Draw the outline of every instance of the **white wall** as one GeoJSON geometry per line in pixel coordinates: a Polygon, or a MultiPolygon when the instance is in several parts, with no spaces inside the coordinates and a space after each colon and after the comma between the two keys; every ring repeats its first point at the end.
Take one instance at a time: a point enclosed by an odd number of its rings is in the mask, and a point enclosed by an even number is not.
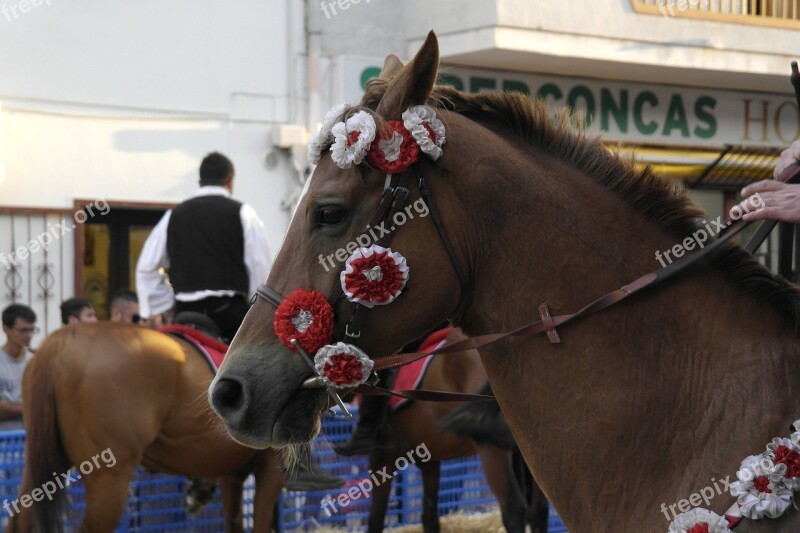
{"type": "Polygon", "coordinates": [[[178,202],[196,190],[198,162],[207,152],[218,149],[231,157],[238,172],[233,195],[253,205],[266,223],[276,248],[288,222],[288,213],[278,207],[296,180],[286,151],[273,149],[272,136],[275,124],[303,121],[304,113],[296,86],[304,83],[295,75],[303,43],[302,3],[289,0],[255,0],[174,2],[107,0],[103,2],[48,0],[22,14],[19,4],[6,0],[0,16],[0,101],[3,105],[1,160],[5,167],[5,182],[0,187],[0,205],[56,207],[71,206],[74,198],[97,198],[149,202],[178,202]],[[268,169],[264,161],[272,150],[274,167],[268,169]]]}

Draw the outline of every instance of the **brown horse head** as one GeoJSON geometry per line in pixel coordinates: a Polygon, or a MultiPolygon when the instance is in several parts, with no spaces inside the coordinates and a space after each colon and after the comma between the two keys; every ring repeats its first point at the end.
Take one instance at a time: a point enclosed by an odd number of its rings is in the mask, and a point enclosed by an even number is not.
{"type": "MultiPolygon", "coordinates": [[[[571,530],[598,531],[612,523],[615,531],[664,531],[659,504],[675,502],[740,469],[742,458],[755,452],[800,416],[800,345],[796,336],[798,288],[773,276],[738,245],[727,243],[691,269],[595,315],[562,326],[560,344],[551,344],[546,336],[513,337],[481,348],[481,357],[501,409],[532,471],[571,530]]],[[[373,357],[388,355],[447,318],[471,337],[514,330],[539,318],[538,305],[546,302],[554,314],[572,313],[597,298],[659,268],[659,252],[670,252],[669,263],[715,237],[715,229],[682,188],[609,152],[600,141],[572,128],[568,114],[555,115],[541,102],[511,92],[467,94],[434,85],[438,60],[436,38],[431,34],[408,66],[388,59],[383,75],[369,84],[360,105],[330,120],[347,121],[361,111],[371,116],[384,138],[381,123],[396,120],[411,106],[427,103],[446,126],[446,139],[440,159],[423,154],[405,172],[391,175],[389,190],[406,179],[412,205],[430,190],[440,217],[418,215],[394,227],[390,248],[404,256],[410,270],[404,290],[388,305],[375,305],[365,316],[359,337],[347,339],[373,357]]],[[[288,348],[274,325],[276,296],[268,290],[249,312],[210,391],[211,403],[237,441],[259,447],[307,441],[318,431],[320,414],[330,401],[323,390],[302,387],[316,372],[302,355],[288,348]]],[[[301,288],[336,296],[344,261],[376,214],[387,180],[373,159],[347,161],[334,149],[357,144],[360,137],[345,129],[330,151],[321,147],[322,158],[293,219],[267,285],[284,295],[301,288]]],[[[333,298],[333,339],[343,339],[351,322],[353,303],[333,298]]],[[[719,497],[711,507],[721,513],[730,503],[719,497]]],[[[781,531],[798,531],[800,514],[781,531]]]]}
{"type": "MultiPolygon", "coordinates": [[[[418,190],[413,185],[402,215],[369,233],[366,229],[381,200],[385,174],[365,164],[346,169],[338,168],[326,149],[290,224],[284,246],[277,256],[267,284],[285,295],[299,288],[312,289],[328,296],[340,283],[344,251],[353,249],[357,238],[365,233],[372,241],[383,232],[392,232],[391,248],[403,254],[410,269],[410,276],[402,295],[389,305],[376,307],[367,314],[357,345],[371,356],[389,355],[455,313],[460,300],[460,288],[447,254],[438,237],[418,190]]],[[[243,443],[259,447],[306,441],[314,436],[319,426],[319,414],[328,404],[327,396],[319,389],[301,389],[301,384],[314,374],[311,367],[276,338],[273,323],[275,307],[260,299],[251,309],[210,392],[211,403],[225,421],[232,436],[243,443]]],[[[386,121],[400,118],[402,111],[411,106],[427,102],[433,88],[439,61],[437,40],[432,32],[414,59],[405,66],[393,55],[388,57],[380,77],[373,81],[361,104],[347,111],[348,116],[360,110],[368,111],[379,126],[386,121]]],[[[457,176],[450,176],[440,167],[420,157],[420,170],[432,183],[443,204],[457,176]]],[[[334,307],[334,337],[342,338],[354,305],[341,297],[334,307]]],[[[444,167],[448,159],[446,151],[440,162],[444,167]]]]}

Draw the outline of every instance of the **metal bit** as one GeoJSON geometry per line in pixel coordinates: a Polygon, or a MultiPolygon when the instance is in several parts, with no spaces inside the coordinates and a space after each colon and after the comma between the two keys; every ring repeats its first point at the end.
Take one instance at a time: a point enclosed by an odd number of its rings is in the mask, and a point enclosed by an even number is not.
{"type": "Polygon", "coordinates": [[[303,388],[320,388],[325,386],[328,394],[335,403],[339,406],[343,413],[345,419],[350,419],[354,416],[348,410],[346,405],[341,398],[336,390],[330,386],[326,386],[322,377],[317,370],[311,358],[300,345],[298,341],[294,338],[289,341],[298,351],[302,355],[304,360],[308,363],[316,375],[315,377],[305,380],[301,386],[303,388]]]}

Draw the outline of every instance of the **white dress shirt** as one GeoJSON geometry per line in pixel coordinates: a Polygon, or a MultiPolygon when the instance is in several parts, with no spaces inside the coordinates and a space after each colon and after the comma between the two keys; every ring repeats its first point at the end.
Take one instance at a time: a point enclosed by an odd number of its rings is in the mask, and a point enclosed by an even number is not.
{"type": "MultiPolygon", "coordinates": [[[[186,302],[199,300],[215,296],[233,296],[236,292],[229,290],[207,290],[174,294],[166,273],[169,266],[169,258],[167,252],[167,230],[172,210],[168,210],[153,229],[144,245],[136,267],[136,283],[141,317],[146,318],[161,314],[172,308],[175,300],[186,302]]],[[[265,281],[272,264],[272,255],[267,232],[263,223],[253,208],[243,203],[239,212],[244,235],[244,260],[249,279],[250,295],[254,293],[257,286],[265,281]]],[[[194,196],[218,195],[232,197],[226,188],[219,186],[202,186],[194,196]]]]}

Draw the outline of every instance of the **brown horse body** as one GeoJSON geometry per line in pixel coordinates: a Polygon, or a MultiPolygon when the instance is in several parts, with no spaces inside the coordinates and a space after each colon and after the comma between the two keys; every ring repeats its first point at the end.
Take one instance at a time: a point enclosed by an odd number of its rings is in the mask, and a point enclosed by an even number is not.
{"type": "MultiPolygon", "coordinates": [[[[800,417],[800,345],[796,336],[798,289],[772,275],[736,245],[725,245],[710,258],[671,281],[634,296],[600,313],[561,327],[561,344],[551,344],[546,336],[512,337],[480,349],[490,382],[529,467],[571,532],[664,532],[672,518],[663,511],[721,479],[734,480],[743,458],[763,452],[773,437],[789,435],[789,424],[800,417]]],[[[403,109],[420,104],[432,105],[448,129],[443,156],[434,163],[423,155],[412,169],[427,179],[456,253],[451,261],[432,220],[415,219],[396,230],[391,246],[405,256],[412,271],[404,294],[389,305],[369,311],[357,345],[374,357],[386,356],[446,317],[472,337],[511,330],[539,319],[537,306],[545,301],[553,314],[573,313],[589,302],[659,267],[654,252],[672,249],[704,224],[703,214],[682,191],[608,153],[599,141],[581,136],[553,118],[544,105],[515,94],[465,94],[433,86],[438,66],[438,46],[431,34],[413,61],[401,69],[388,61],[380,80],[371,84],[360,105],[382,120],[399,119],[403,109]],[[461,290],[452,262],[466,272],[467,283],[461,290]]],[[[310,375],[307,364],[278,341],[272,327],[273,306],[261,300],[250,311],[211,390],[212,403],[235,439],[256,446],[283,445],[312,438],[327,400],[324,392],[300,387],[310,375]]],[[[294,218],[267,283],[283,295],[303,286],[329,294],[339,281],[338,272],[324,272],[316,261],[358,235],[378,205],[384,176],[367,165],[340,170],[325,152],[294,218]]],[[[790,508],[779,520],[745,521],[737,531],[800,531],[800,512],[790,508]]],[[[341,337],[352,306],[341,300],[335,307],[335,336],[341,337]]],[[[720,515],[736,500],[725,492],[712,498],[709,507],[720,515]]],[[[420,198],[413,186],[410,201],[420,198]]]]}
{"type": "MultiPolygon", "coordinates": [[[[84,532],[112,532],[119,523],[127,500],[131,478],[140,464],[153,471],[208,477],[225,477],[221,483],[227,531],[243,531],[241,506],[243,481],[251,470],[256,476],[255,521],[257,531],[269,531],[273,510],[283,484],[277,456],[273,451],[258,452],[235,443],[222,432],[209,411],[204,394],[213,376],[208,365],[191,345],[184,341],[143,327],[112,323],[96,323],[64,327],[47,338],[26,370],[23,381],[24,417],[26,431],[25,468],[20,495],[30,495],[33,490],[54,478],[54,473],[65,472],[107,450],[105,457],[114,457],[106,464],[96,461],[92,471],[81,476],[85,486],[86,508],[81,527],[84,532]]],[[[44,500],[12,517],[8,530],[14,532],[61,531],[60,504],[66,494],[57,489],[54,501],[44,500]]]]}
{"type": "MultiPolygon", "coordinates": [[[[427,461],[415,463],[421,470],[423,482],[423,501],[422,524],[426,532],[439,532],[438,499],[441,461],[477,454],[480,456],[485,477],[499,503],[506,531],[513,533],[524,532],[527,506],[522,489],[515,477],[512,461],[512,452],[492,445],[479,445],[473,440],[442,429],[438,422],[460,404],[455,402],[438,402],[412,401],[390,415],[395,431],[391,449],[374,452],[370,458],[370,470],[378,473],[386,466],[388,472],[394,470],[396,459],[424,444],[429,455],[427,461]]],[[[420,388],[430,390],[470,393],[477,391],[486,383],[487,377],[477,351],[472,350],[456,357],[434,356],[428,366],[420,388]]],[[[382,531],[392,484],[391,480],[373,488],[369,521],[369,532],[382,531]]],[[[447,343],[467,338],[457,330],[448,334],[447,343]]],[[[546,507],[543,520],[546,524],[546,507]]]]}

